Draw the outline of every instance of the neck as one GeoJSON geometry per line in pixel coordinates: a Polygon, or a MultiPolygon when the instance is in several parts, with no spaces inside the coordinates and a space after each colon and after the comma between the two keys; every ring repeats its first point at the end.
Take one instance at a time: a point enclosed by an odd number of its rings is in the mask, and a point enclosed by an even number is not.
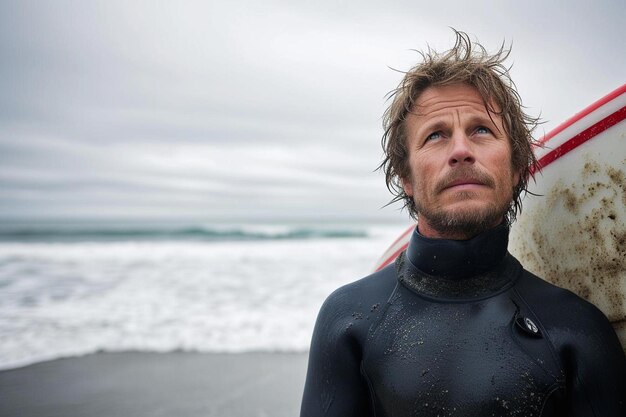
{"type": "Polygon", "coordinates": [[[435,298],[460,299],[482,297],[497,292],[511,282],[519,265],[507,252],[508,236],[509,228],[505,223],[486,231],[468,240],[453,240],[428,238],[420,234],[418,230],[414,231],[405,254],[397,261],[398,279],[407,286],[420,294],[435,298]]]}
{"type": "Polygon", "coordinates": [[[407,257],[412,264],[422,271],[430,275],[458,278],[470,276],[487,271],[502,261],[507,252],[508,238],[508,226],[501,224],[496,227],[479,234],[468,240],[457,240],[430,238],[422,235],[416,227],[407,250],[407,257]]]}
{"type": "Polygon", "coordinates": [[[446,227],[438,228],[430,224],[426,218],[419,217],[418,222],[417,229],[422,236],[434,239],[463,240],[468,240],[503,223],[504,219],[502,217],[493,223],[481,222],[472,223],[470,224],[456,225],[456,227],[451,227],[448,223],[446,227]]]}

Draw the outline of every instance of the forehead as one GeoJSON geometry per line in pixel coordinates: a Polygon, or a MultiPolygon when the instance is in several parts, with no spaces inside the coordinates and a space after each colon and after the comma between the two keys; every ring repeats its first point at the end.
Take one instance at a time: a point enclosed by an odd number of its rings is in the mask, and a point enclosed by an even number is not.
{"type": "MultiPolygon", "coordinates": [[[[455,84],[446,86],[435,86],[429,87],[422,92],[417,99],[412,109],[411,114],[420,118],[426,118],[435,117],[447,113],[451,111],[465,113],[477,114],[494,117],[496,115],[487,111],[485,102],[477,89],[469,85],[463,84],[455,84]]],[[[490,108],[496,108],[492,104],[490,108]]]]}

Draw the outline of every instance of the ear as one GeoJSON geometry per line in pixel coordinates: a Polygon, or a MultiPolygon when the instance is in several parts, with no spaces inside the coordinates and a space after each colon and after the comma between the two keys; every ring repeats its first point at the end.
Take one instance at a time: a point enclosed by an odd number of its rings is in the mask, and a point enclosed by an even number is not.
{"type": "Polygon", "coordinates": [[[413,187],[410,178],[401,178],[402,187],[405,193],[410,197],[414,196],[413,195],[413,187]]]}

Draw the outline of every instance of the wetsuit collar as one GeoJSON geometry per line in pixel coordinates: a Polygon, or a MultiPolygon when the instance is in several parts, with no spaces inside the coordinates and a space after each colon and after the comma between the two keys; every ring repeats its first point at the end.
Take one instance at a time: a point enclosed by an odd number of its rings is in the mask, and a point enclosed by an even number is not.
{"type": "Polygon", "coordinates": [[[433,299],[461,301],[489,297],[498,293],[511,286],[523,269],[518,261],[507,252],[509,227],[503,224],[481,234],[469,240],[461,241],[426,238],[415,230],[411,238],[408,248],[396,259],[396,268],[399,282],[420,295],[433,299]]]}
{"type": "Polygon", "coordinates": [[[463,278],[486,272],[501,262],[507,252],[509,228],[505,223],[467,240],[453,240],[428,238],[420,234],[416,227],[412,235],[406,254],[409,260],[415,267],[429,275],[440,276],[450,278],[463,278]]]}

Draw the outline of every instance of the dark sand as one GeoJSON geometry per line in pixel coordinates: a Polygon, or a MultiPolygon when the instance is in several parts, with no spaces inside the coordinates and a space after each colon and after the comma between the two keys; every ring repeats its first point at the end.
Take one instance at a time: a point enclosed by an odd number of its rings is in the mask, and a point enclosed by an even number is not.
{"type": "Polygon", "coordinates": [[[82,357],[56,360],[0,372],[0,416],[23,417],[33,416],[94,417],[103,416],[234,417],[294,417],[298,415],[306,369],[307,354],[280,354],[260,353],[226,354],[176,353],[101,353],[82,357]]]}

